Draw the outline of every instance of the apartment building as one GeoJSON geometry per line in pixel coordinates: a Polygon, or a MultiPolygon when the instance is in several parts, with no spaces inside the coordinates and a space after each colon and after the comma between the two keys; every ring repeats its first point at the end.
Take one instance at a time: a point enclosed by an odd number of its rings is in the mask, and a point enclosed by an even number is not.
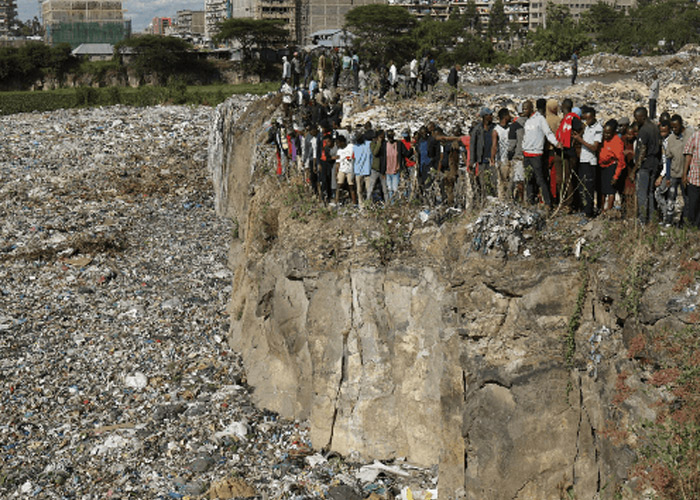
{"type": "Polygon", "coordinates": [[[172,18],[160,17],[154,17],[149,25],[148,30],[151,34],[160,35],[162,36],[168,34],[173,24],[172,18]]]}
{"type": "Polygon", "coordinates": [[[15,0],[0,0],[0,37],[7,37],[11,30],[11,25],[15,18],[17,13],[17,5],[15,0]]]}
{"type": "Polygon", "coordinates": [[[181,35],[203,35],[205,32],[205,11],[179,10],[176,14],[176,26],[177,32],[181,35]]]}
{"type": "MultiPolygon", "coordinates": [[[[441,20],[446,20],[453,16],[463,14],[467,6],[467,0],[388,0],[389,4],[403,6],[419,19],[430,18],[441,20]]],[[[504,10],[510,22],[520,26],[524,29],[536,29],[541,26],[546,26],[546,7],[549,0],[503,0],[504,10]]],[[[570,8],[574,20],[579,20],[581,15],[599,0],[553,0],[553,4],[566,5],[570,8]]],[[[476,5],[483,28],[488,25],[490,12],[495,0],[476,0],[476,5]]],[[[636,0],[609,0],[616,8],[627,11],[636,5],[636,0]]]]}
{"type": "Polygon", "coordinates": [[[205,0],[205,37],[212,39],[218,32],[218,25],[227,19],[233,17],[232,12],[232,0],[205,0]]]}
{"type": "Polygon", "coordinates": [[[42,17],[44,25],[46,42],[53,45],[60,43],[68,43],[74,48],[83,43],[107,43],[114,44],[129,36],[131,32],[131,22],[124,19],[124,12],[121,1],[111,0],[43,0],[42,5],[42,17]]]}
{"type": "MultiPolygon", "coordinates": [[[[529,29],[536,29],[541,26],[546,27],[547,22],[546,17],[546,9],[548,0],[532,0],[529,4],[529,16],[530,20],[528,25],[529,29]]],[[[579,20],[584,12],[597,3],[598,0],[551,0],[555,5],[565,5],[569,7],[573,20],[579,20]]],[[[636,6],[636,0],[606,0],[606,3],[613,5],[619,10],[627,11],[636,6]]]]}

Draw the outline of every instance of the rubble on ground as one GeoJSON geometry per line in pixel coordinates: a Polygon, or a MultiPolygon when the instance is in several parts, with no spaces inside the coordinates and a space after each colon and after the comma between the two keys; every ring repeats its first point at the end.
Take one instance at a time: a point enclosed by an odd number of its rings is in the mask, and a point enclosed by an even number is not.
{"type": "MultiPolygon", "coordinates": [[[[643,81],[648,84],[648,78],[642,75],[649,75],[654,71],[659,72],[665,82],[670,83],[693,85],[700,83],[700,46],[688,44],[675,54],[647,56],[626,56],[601,52],[579,57],[578,68],[578,77],[593,77],[612,73],[627,74],[634,78],[638,73],[643,81]]],[[[542,60],[524,63],[518,66],[503,64],[491,66],[482,66],[476,63],[471,63],[461,66],[460,81],[462,85],[490,85],[508,82],[515,82],[548,78],[571,78],[571,61],[550,61],[542,60]]],[[[446,69],[440,72],[441,79],[445,81],[448,73],[446,69]]]]}
{"type": "Polygon", "coordinates": [[[472,251],[488,254],[513,255],[521,254],[525,257],[531,256],[531,250],[527,248],[525,244],[527,240],[532,238],[531,231],[541,229],[545,223],[545,218],[541,213],[524,207],[504,202],[493,197],[489,197],[485,206],[479,213],[475,221],[468,225],[468,232],[471,238],[469,245],[472,251]]]}
{"type": "MultiPolygon", "coordinates": [[[[446,134],[450,134],[457,125],[464,132],[479,120],[479,110],[483,107],[490,107],[496,114],[501,107],[510,108],[512,116],[516,115],[518,105],[526,99],[535,100],[540,97],[557,99],[560,103],[564,98],[571,98],[575,106],[590,105],[597,109],[597,118],[603,122],[611,118],[632,117],[635,107],[648,105],[648,86],[633,78],[624,78],[611,83],[592,82],[557,88],[525,86],[521,93],[516,94],[510,89],[501,92],[498,85],[483,89],[481,93],[461,96],[456,105],[452,105],[430,93],[421,97],[390,103],[378,101],[344,119],[344,125],[360,126],[369,120],[375,128],[393,129],[398,133],[408,128],[413,134],[422,126],[432,121],[441,126],[446,134]]],[[[667,109],[671,114],[679,113],[692,127],[700,126],[700,98],[692,85],[662,84],[657,107],[659,113],[667,109]]]]}
{"type": "MultiPolygon", "coordinates": [[[[206,168],[207,135],[214,112],[211,108],[166,106],[142,108],[115,107],[13,115],[0,118],[3,140],[0,146],[0,377],[0,439],[2,443],[1,498],[145,499],[150,498],[329,498],[331,488],[347,487],[361,497],[395,498],[405,486],[420,490],[434,488],[434,471],[417,470],[399,461],[394,466],[409,476],[384,473],[370,481],[358,475],[362,464],[350,464],[342,457],[314,454],[304,422],[289,422],[253,406],[239,358],[227,346],[228,314],[232,276],[227,266],[227,255],[234,224],[215,215],[210,173],[206,168]]],[[[254,97],[240,96],[234,107],[239,114],[254,97]]]]}

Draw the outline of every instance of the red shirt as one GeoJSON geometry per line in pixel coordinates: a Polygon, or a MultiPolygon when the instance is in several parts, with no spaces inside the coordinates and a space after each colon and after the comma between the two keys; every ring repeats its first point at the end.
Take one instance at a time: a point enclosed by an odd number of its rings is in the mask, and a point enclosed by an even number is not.
{"type": "MultiPolygon", "coordinates": [[[[413,145],[409,140],[403,139],[401,141],[407,151],[410,151],[413,146],[413,145]]],[[[416,163],[415,161],[408,158],[405,158],[405,164],[407,168],[413,167],[417,164],[416,163]]]]}
{"type": "Polygon", "coordinates": [[[610,141],[603,141],[601,149],[599,153],[599,167],[604,168],[616,166],[616,170],[614,176],[615,179],[619,178],[621,172],[625,167],[624,144],[621,138],[615,133],[613,137],[610,141]]]}

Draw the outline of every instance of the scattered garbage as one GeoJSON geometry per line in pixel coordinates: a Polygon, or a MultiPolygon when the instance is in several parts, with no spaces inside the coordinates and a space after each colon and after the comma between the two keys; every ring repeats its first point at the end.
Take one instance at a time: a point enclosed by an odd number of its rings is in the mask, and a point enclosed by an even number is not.
{"type": "Polygon", "coordinates": [[[582,252],[583,246],[585,245],[586,241],[587,240],[583,237],[579,237],[575,242],[574,255],[576,259],[580,259],[582,252]]]}
{"type": "MultiPolygon", "coordinates": [[[[493,197],[488,197],[486,206],[479,214],[478,218],[467,227],[471,236],[471,247],[473,251],[477,251],[487,254],[494,252],[501,252],[512,255],[517,255],[526,238],[526,231],[540,229],[545,223],[545,217],[538,212],[524,207],[506,203],[493,197]]],[[[526,249],[522,252],[525,257],[530,256],[530,252],[526,249]]]]}
{"type": "Polygon", "coordinates": [[[602,326],[590,336],[588,340],[590,348],[589,350],[587,364],[587,372],[589,376],[595,380],[597,380],[598,370],[598,366],[602,360],[601,347],[602,343],[609,338],[611,333],[609,328],[606,326],[602,326]]]}
{"type": "MultiPolygon", "coordinates": [[[[148,108],[112,107],[0,116],[0,220],[0,439],[2,455],[0,498],[241,498],[325,498],[331,487],[345,485],[364,498],[372,492],[394,499],[404,485],[427,489],[435,475],[431,470],[407,470],[409,476],[389,475],[363,485],[354,475],[362,465],[314,454],[305,423],[284,420],[253,405],[240,360],[226,345],[232,276],[227,266],[233,223],[215,215],[211,176],[207,168],[207,136],[215,111],[207,107],[160,106],[148,108]]],[[[230,108],[241,114],[253,97],[236,97],[230,108]]]]}

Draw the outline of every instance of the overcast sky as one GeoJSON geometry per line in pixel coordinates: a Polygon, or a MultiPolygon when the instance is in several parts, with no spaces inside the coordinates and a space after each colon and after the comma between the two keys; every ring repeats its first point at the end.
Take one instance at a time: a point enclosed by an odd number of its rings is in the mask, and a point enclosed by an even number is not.
{"type": "MultiPolygon", "coordinates": [[[[126,10],[125,17],[132,20],[132,31],[137,32],[143,31],[154,17],[170,17],[175,18],[176,12],[183,9],[200,10],[204,10],[204,0],[123,0],[123,8],[126,10]]],[[[31,19],[35,16],[39,17],[39,0],[18,0],[18,16],[20,20],[25,21],[31,19]]]]}

